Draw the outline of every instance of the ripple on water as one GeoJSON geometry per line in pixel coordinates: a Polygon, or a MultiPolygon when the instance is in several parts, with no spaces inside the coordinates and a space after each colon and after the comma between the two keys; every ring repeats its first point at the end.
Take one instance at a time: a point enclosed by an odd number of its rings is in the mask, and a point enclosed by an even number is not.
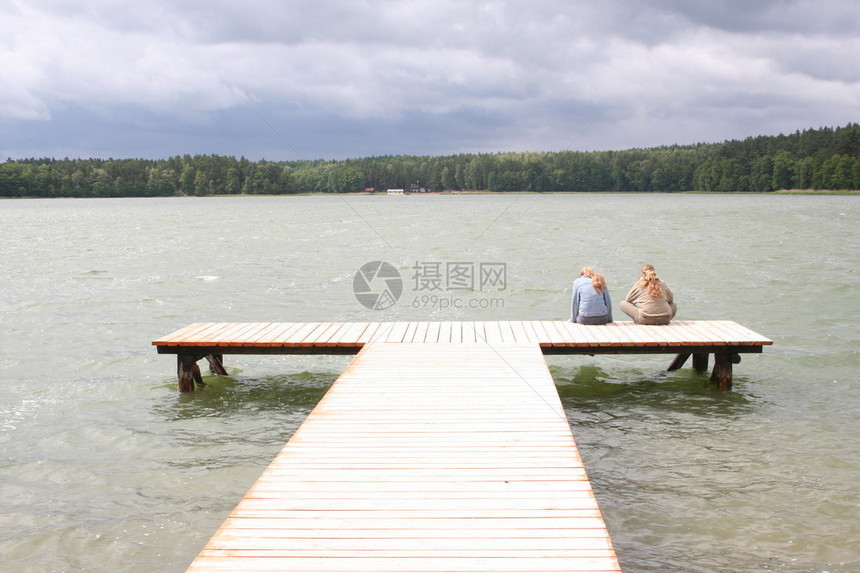
{"type": "Polygon", "coordinates": [[[736,369],[734,392],[720,392],[689,368],[662,376],[668,357],[649,356],[549,358],[564,405],[625,570],[670,572],[775,571],[790,573],[860,571],[860,502],[858,496],[860,412],[860,330],[856,326],[860,214],[855,197],[824,197],[593,194],[441,197],[392,201],[386,197],[301,197],[5,202],[0,213],[5,280],[0,299],[5,344],[0,355],[0,570],[40,571],[171,571],[182,571],[344,367],[347,358],[229,356],[229,377],[206,377],[208,387],[189,396],[176,395],[175,358],[155,354],[149,341],[194,321],[361,320],[471,320],[568,318],[570,280],[583,264],[604,270],[616,307],[643,262],[653,263],[679,299],[679,319],[734,319],[776,341],[761,355],[745,356],[736,369]],[[415,309],[411,270],[416,261],[506,262],[508,280],[500,307],[491,309],[415,309]],[[404,275],[404,296],[395,308],[376,313],[364,310],[353,297],[350,278],[361,265],[372,260],[392,261],[404,275]],[[796,289],[798,280],[821,295],[806,297],[796,289]]]}

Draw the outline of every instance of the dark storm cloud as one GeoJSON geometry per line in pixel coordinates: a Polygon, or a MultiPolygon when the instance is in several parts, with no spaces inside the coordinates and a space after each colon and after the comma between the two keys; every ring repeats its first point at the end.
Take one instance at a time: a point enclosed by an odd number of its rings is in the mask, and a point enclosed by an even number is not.
{"type": "MultiPolygon", "coordinates": [[[[748,0],[722,0],[717,2],[701,0],[656,0],[649,5],[653,9],[668,14],[675,14],[690,24],[736,33],[770,33],[811,35],[815,34],[838,35],[846,34],[856,36],[860,22],[857,4],[851,0],[839,0],[827,2],[800,0],[765,0],[752,2],[748,0]]],[[[631,3],[631,8],[642,5],[631,3]]]]}
{"type": "Polygon", "coordinates": [[[394,153],[447,153],[506,150],[601,149],[711,141],[856,121],[860,108],[860,67],[851,55],[859,51],[857,7],[842,0],[818,1],[711,2],[670,0],[585,2],[552,0],[467,2],[440,0],[334,2],[315,0],[235,2],[117,2],[32,0],[0,3],[0,154],[14,157],[38,155],[162,156],[166,153],[222,153],[279,159],[338,157],[394,153]]]}

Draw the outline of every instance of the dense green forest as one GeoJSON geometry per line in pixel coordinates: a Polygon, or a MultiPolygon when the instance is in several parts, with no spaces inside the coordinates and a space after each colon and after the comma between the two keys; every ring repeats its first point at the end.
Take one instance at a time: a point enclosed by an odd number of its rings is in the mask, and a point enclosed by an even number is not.
{"type": "Polygon", "coordinates": [[[41,159],[10,160],[0,165],[0,197],[103,197],[248,194],[343,193],[415,186],[430,190],[557,191],[675,192],[680,191],[763,192],[785,189],[860,189],[860,125],[853,123],[844,127],[811,129],[787,135],[751,137],[740,141],[617,151],[468,154],[445,156],[383,156],[335,161],[251,161],[247,159],[213,155],[178,156],[159,160],[129,159],[41,159]]]}

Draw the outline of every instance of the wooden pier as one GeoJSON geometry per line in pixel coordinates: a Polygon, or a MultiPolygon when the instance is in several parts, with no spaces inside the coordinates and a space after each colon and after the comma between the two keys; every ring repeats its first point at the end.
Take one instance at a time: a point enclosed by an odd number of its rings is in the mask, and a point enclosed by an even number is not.
{"type": "Polygon", "coordinates": [[[615,322],[604,325],[583,325],[562,321],[477,321],[473,322],[291,322],[263,323],[195,323],[152,342],[160,353],[177,354],[180,391],[189,391],[203,381],[196,361],[206,358],[215,373],[226,374],[223,365],[223,354],[355,354],[368,342],[487,344],[521,344],[538,346],[544,354],[676,354],[667,370],[680,369],[691,356],[695,370],[707,371],[709,355],[715,356],[711,380],[720,387],[729,389],[732,384],[732,365],[740,362],[740,354],[761,352],[772,341],[732,321],[678,321],[665,325],[640,325],[630,322],[615,322]]]}
{"type": "Polygon", "coordinates": [[[498,322],[392,322],[195,323],[153,342],[159,353],[176,354],[181,390],[190,390],[203,381],[196,361],[206,358],[214,372],[224,374],[224,354],[358,354],[190,566],[192,572],[292,571],[297,572],[438,572],[483,571],[516,572],[617,572],[620,568],[543,354],[663,353],[676,355],[668,369],[679,369],[692,355],[694,368],[706,371],[710,354],[715,355],[712,380],[724,388],[731,387],[732,367],[743,353],[759,353],[772,341],[732,321],[681,321],[658,327],[621,322],[593,327],[557,321],[502,321],[498,322]]]}
{"type": "Polygon", "coordinates": [[[442,572],[487,571],[532,573],[570,571],[613,572],[621,571],[551,376],[537,344],[441,344],[373,342],[363,348],[193,562],[188,572],[290,571],[295,572],[442,572]]]}

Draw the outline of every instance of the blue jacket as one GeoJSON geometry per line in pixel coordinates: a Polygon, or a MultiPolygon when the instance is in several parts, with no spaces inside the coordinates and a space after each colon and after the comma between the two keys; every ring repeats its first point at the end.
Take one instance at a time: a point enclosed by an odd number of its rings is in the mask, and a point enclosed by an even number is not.
{"type": "Polygon", "coordinates": [[[608,289],[604,289],[603,293],[597,293],[591,283],[591,278],[587,277],[581,277],[574,281],[573,288],[571,322],[575,322],[578,316],[592,317],[607,316],[607,322],[613,322],[611,300],[608,289]]]}

